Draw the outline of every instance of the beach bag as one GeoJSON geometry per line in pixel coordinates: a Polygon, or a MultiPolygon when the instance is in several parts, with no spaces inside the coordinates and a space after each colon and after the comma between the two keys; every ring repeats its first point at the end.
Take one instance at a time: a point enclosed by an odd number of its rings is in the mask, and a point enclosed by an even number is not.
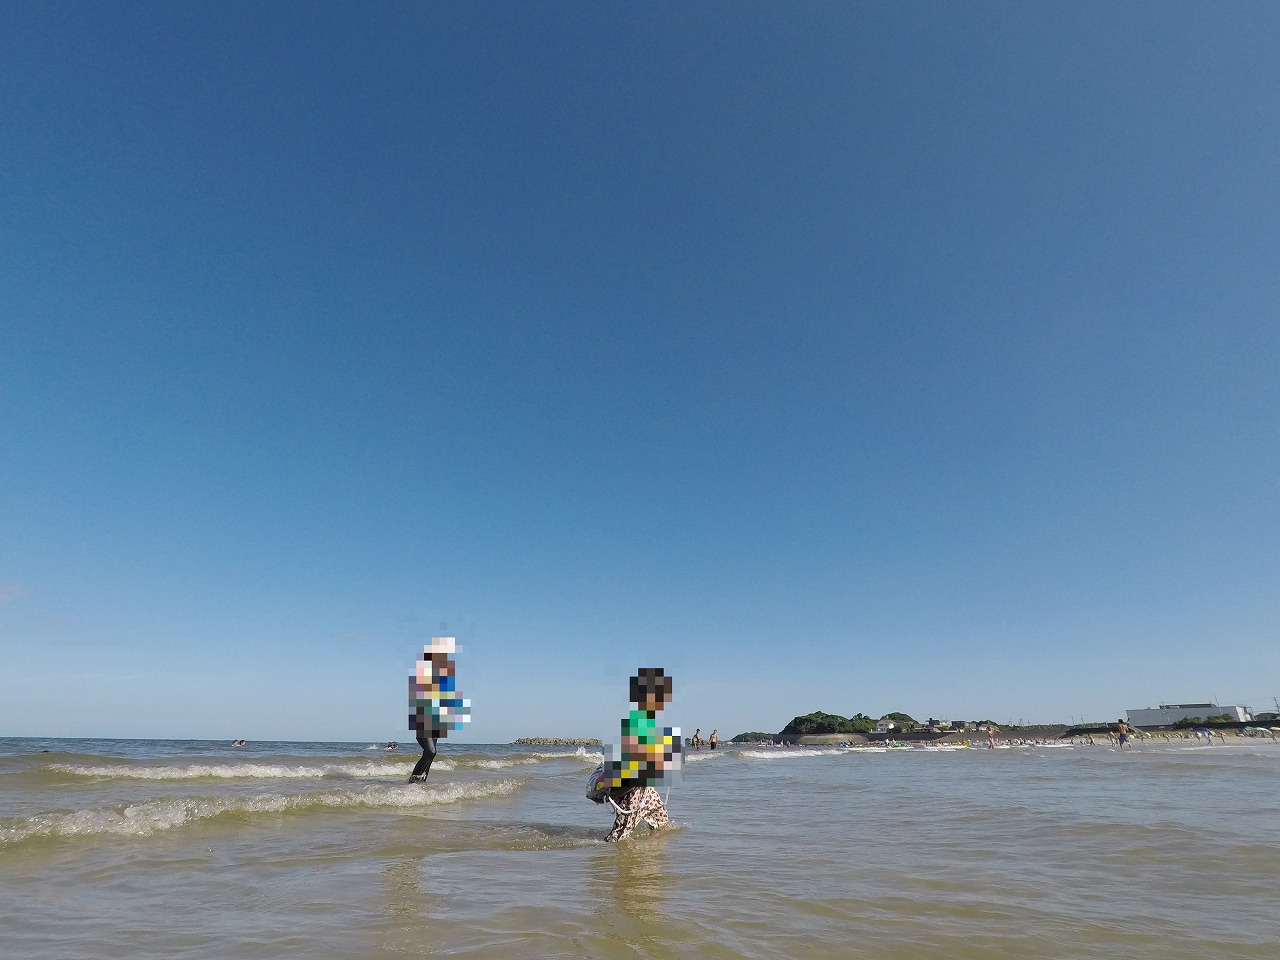
{"type": "Polygon", "coordinates": [[[606,763],[602,762],[593,771],[588,779],[586,797],[596,803],[604,803],[609,793],[610,777],[608,773],[606,763]]]}

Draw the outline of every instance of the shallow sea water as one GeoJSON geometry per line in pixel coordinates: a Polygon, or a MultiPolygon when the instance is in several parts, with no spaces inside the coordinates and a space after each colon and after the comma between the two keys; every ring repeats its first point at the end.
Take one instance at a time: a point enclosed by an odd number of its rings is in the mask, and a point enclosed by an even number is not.
{"type": "Polygon", "coordinates": [[[1107,745],[935,750],[752,749],[694,753],[668,799],[674,826],[611,846],[602,842],[612,818],[582,795],[598,752],[446,744],[426,786],[404,784],[414,756],[360,744],[251,744],[246,748],[181,741],[0,740],[0,957],[240,960],[289,957],[353,960],[410,956],[644,958],[858,958],[897,960],[1280,958],[1280,745],[1232,740],[1225,745],[1149,742],[1123,754],[1107,745]]]}

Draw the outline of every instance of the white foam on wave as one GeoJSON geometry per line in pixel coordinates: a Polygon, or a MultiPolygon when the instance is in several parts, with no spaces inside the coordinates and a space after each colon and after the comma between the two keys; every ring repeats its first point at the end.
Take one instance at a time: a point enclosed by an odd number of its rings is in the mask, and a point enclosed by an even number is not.
{"type": "Polygon", "coordinates": [[[525,784],[523,778],[490,782],[449,784],[439,787],[425,787],[415,784],[388,786],[369,786],[357,791],[330,791],[308,794],[272,794],[241,798],[219,797],[171,798],[151,800],[119,808],[35,815],[0,827],[0,846],[36,837],[126,836],[143,837],[228,814],[250,815],[259,814],[379,808],[396,809],[424,807],[507,796],[525,784]]]}
{"type": "Polygon", "coordinates": [[[512,767],[533,765],[557,759],[571,759],[578,760],[585,764],[595,764],[603,761],[603,753],[589,753],[582,748],[574,752],[565,752],[528,754],[499,758],[465,759],[464,766],[480,769],[507,769],[512,767]]]}
{"type": "MultiPolygon", "coordinates": [[[[370,759],[344,763],[277,764],[260,762],[185,764],[105,764],[59,763],[49,765],[48,769],[65,775],[99,779],[130,779],[143,780],[250,779],[293,780],[326,778],[367,779],[394,779],[406,776],[410,768],[409,761],[379,760],[370,759]]],[[[464,754],[437,758],[433,765],[434,770],[451,771],[459,768],[497,770],[533,765],[552,760],[573,759],[592,766],[604,760],[603,754],[579,747],[576,751],[542,753],[492,758],[464,754]]]]}
{"type": "MultiPolygon", "coordinates": [[[[356,779],[378,779],[403,776],[408,768],[407,763],[362,761],[357,763],[291,765],[259,763],[166,765],[112,765],[52,764],[48,769],[75,776],[105,779],[176,780],[197,779],[308,779],[328,777],[342,777],[356,779]]],[[[443,760],[440,767],[453,770],[452,764],[445,768],[443,760]]]]}
{"type": "Polygon", "coordinates": [[[829,757],[845,757],[853,755],[871,754],[927,752],[949,752],[966,748],[956,745],[947,745],[940,747],[900,747],[870,746],[836,747],[821,749],[774,748],[763,750],[743,750],[736,753],[742,757],[757,760],[775,760],[799,758],[829,757]]]}
{"type": "Polygon", "coordinates": [[[539,759],[579,759],[585,763],[589,762],[593,764],[602,762],[604,758],[602,751],[589,751],[583,746],[579,746],[572,752],[548,752],[535,754],[539,759]]]}
{"type": "Polygon", "coordinates": [[[471,762],[467,765],[479,769],[506,769],[519,766],[526,766],[542,762],[535,758],[517,758],[485,759],[480,759],[471,762]]]}
{"type": "Polygon", "coordinates": [[[473,755],[458,755],[449,760],[438,760],[434,768],[444,764],[450,764],[442,769],[453,769],[455,765],[468,769],[497,770],[536,765],[547,761],[567,759],[579,761],[584,764],[594,765],[604,761],[603,753],[587,751],[580,747],[575,752],[551,752],[531,754],[521,754],[505,757],[477,757],[473,755]]]}

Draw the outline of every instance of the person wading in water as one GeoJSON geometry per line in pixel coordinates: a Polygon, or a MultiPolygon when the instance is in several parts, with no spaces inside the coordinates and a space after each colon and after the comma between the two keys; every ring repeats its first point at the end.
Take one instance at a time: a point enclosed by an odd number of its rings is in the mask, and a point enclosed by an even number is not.
{"type": "Polygon", "coordinates": [[[421,782],[426,780],[437,752],[437,739],[446,737],[451,730],[457,730],[471,719],[470,701],[457,696],[455,680],[455,666],[452,655],[455,651],[455,639],[451,637],[435,637],[424,648],[424,652],[418,661],[415,674],[409,677],[409,692],[410,704],[409,725],[424,753],[410,775],[410,782],[421,782]]]}
{"type": "Polygon", "coordinates": [[[659,727],[656,716],[671,700],[672,681],[662,668],[641,668],[630,680],[630,699],[638,708],[631,711],[621,724],[622,735],[620,757],[603,765],[609,786],[607,798],[616,811],[615,824],[605,840],[612,842],[625,839],[643,819],[653,828],[665,825],[669,820],[664,801],[655,788],[656,784],[670,782],[670,778],[679,771],[681,758],[680,729],[659,727]]]}

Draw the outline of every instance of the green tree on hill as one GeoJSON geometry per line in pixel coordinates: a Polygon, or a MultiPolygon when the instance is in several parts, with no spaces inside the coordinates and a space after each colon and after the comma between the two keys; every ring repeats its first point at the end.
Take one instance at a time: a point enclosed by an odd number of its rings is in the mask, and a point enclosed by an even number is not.
{"type": "Polygon", "coordinates": [[[840,732],[864,734],[873,732],[877,721],[859,712],[855,714],[846,721],[847,725],[847,729],[840,732]]]}
{"type": "Polygon", "coordinates": [[[884,715],[884,718],[892,721],[897,725],[898,729],[909,731],[915,728],[917,723],[910,715],[899,712],[894,712],[884,715]]]}
{"type": "Polygon", "coordinates": [[[859,733],[864,732],[858,722],[833,714],[818,711],[810,714],[796,717],[783,729],[782,733],[788,735],[806,735],[859,733]]]}

